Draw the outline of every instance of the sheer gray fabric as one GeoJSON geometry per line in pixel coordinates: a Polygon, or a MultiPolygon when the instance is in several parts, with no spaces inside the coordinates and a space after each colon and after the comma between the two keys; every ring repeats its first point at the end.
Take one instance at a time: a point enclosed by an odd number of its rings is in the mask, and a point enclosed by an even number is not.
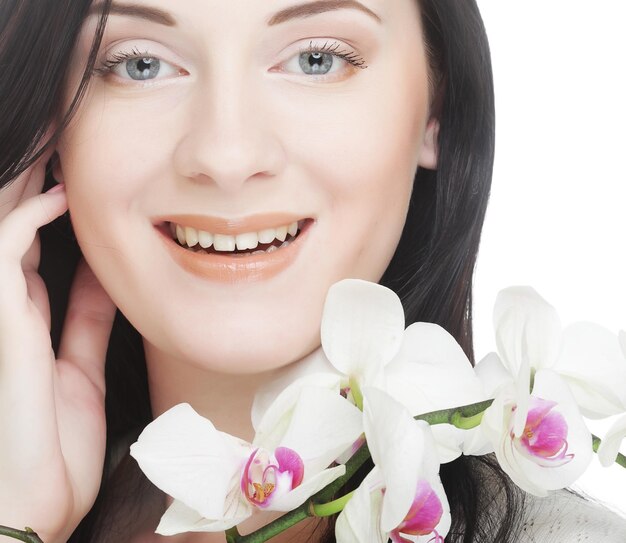
{"type": "Polygon", "coordinates": [[[545,498],[528,497],[526,518],[520,537],[519,543],[581,543],[585,542],[620,543],[626,543],[626,518],[599,504],[565,491],[558,491],[545,498]]]}

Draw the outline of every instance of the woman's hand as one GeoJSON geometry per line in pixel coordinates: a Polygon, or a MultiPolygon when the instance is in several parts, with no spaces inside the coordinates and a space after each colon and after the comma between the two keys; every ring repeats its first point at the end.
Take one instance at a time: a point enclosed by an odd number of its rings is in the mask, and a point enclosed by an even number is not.
{"type": "MultiPolygon", "coordinates": [[[[83,259],[79,264],[72,287],[57,360],[52,348],[50,333],[50,308],[46,287],[38,272],[40,253],[38,229],[63,214],[67,209],[65,190],[39,194],[43,185],[46,163],[51,155],[51,150],[0,193],[0,524],[23,530],[26,525],[33,528],[46,543],[64,542],[92,506],[100,486],[106,439],[104,361],[116,308],[83,259]]],[[[0,535],[0,541],[10,541],[0,535]]]]}

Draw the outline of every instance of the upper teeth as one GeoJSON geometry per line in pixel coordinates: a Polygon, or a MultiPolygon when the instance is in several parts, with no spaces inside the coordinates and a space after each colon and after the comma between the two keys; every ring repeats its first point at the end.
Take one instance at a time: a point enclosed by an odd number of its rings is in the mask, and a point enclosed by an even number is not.
{"type": "Polygon", "coordinates": [[[217,251],[234,251],[236,246],[237,250],[251,249],[255,249],[259,243],[267,244],[273,242],[275,238],[282,242],[286,240],[287,234],[295,236],[299,229],[298,221],[294,221],[293,223],[275,228],[270,228],[256,232],[252,232],[234,235],[215,234],[200,230],[191,227],[170,223],[170,230],[172,235],[176,237],[181,245],[186,245],[189,247],[193,247],[198,244],[203,248],[209,248],[212,244],[217,251]]]}

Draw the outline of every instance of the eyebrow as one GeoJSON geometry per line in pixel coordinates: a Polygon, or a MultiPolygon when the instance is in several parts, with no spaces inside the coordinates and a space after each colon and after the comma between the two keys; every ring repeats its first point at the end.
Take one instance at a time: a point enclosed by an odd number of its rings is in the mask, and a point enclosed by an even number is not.
{"type": "MultiPolygon", "coordinates": [[[[111,4],[109,14],[115,15],[119,15],[138,18],[159,24],[171,27],[177,26],[176,20],[172,15],[167,12],[157,8],[144,6],[136,4],[111,4]]],[[[103,1],[92,5],[88,13],[92,14],[101,12],[103,7],[103,1]]]]}
{"type": "Polygon", "coordinates": [[[349,8],[361,11],[372,17],[379,22],[381,22],[381,18],[371,10],[356,0],[318,0],[301,4],[284,9],[274,15],[268,22],[268,26],[280,24],[293,19],[304,18],[326,12],[349,8]]]}
{"type": "MultiPolygon", "coordinates": [[[[269,27],[295,19],[304,18],[331,11],[342,9],[355,9],[363,12],[381,23],[381,18],[371,10],[356,0],[318,0],[304,3],[281,10],[271,17],[268,22],[269,27]]],[[[136,4],[111,4],[109,14],[139,18],[159,24],[171,27],[176,27],[177,23],[175,18],[167,12],[157,8],[144,6],[136,4]]],[[[92,14],[102,11],[103,2],[93,4],[87,13],[92,14]]]]}

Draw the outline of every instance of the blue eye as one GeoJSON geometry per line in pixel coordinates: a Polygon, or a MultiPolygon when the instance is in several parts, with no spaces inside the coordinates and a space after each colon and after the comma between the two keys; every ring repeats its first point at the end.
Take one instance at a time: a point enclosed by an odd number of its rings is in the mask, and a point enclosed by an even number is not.
{"type": "Polygon", "coordinates": [[[331,54],[314,51],[309,53],[301,53],[299,56],[299,64],[305,73],[309,75],[328,74],[333,65],[334,58],[331,54]]]}
{"type": "Polygon", "coordinates": [[[133,80],[146,80],[155,78],[158,74],[160,70],[160,59],[149,57],[143,57],[141,58],[133,58],[128,60],[126,64],[126,72],[133,80]]]}
{"type": "MultiPolygon", "coordinates": [[[[337,41],[329,45],[327,41],[323,46],[314,45],[310,42],[309,47],[301,50],[299,55],[293,59],[297,59],[297,64],[306,75],[326,75],[336,72],[345,62],[353,66],[353,67],[363,69],[367,67],[364,62],[363,58],[359,56],[353,51],[339,50],[340,45],[337,41]]],[[[293,61],[286,64],[295,68],[293,61]]]]}
{"type": "Polygon", "coordinates": [[[110,73],[114,73],[119,77],[126,80],[141,81],[146,81],[157,79],[157,76],[165,77],[182,73],[181,71],[170,64],[154,56],[147,52],[141,52],[135,49],[133,51],[116,53],[112,55],[103,62],[101,66],[93,70],[94,75],[104,76],[110,73]]]}

